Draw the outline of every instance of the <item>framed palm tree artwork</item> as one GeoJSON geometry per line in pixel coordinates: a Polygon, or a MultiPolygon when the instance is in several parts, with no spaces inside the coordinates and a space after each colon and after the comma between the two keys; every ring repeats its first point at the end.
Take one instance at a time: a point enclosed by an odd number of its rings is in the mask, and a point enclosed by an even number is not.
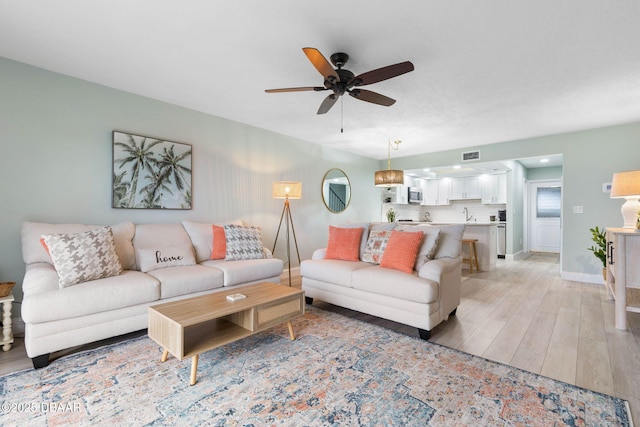
{"type": "Polygon", "coordinates": [[[112,208],[149,209],[192,209],[192,149],[191,145],[116,131],[113,131],[113,166],[112,189],[112,208]]]}

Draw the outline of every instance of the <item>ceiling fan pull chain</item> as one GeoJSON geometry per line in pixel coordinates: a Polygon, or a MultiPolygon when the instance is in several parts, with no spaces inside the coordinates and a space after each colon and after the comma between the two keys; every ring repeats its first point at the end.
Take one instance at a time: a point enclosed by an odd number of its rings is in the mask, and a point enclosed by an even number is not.
{"type": "Polygon", "coordinates": [[[343,103],[344,99],[345,98],[341,97],[341,133],[343,133],[343,103]]]}

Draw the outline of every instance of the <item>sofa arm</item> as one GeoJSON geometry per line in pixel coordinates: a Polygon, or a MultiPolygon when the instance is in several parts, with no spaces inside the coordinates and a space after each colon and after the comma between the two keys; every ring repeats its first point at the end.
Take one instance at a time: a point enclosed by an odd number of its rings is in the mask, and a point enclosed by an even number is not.
{"type": "Polygon", "coordinates": [[[324,259],[326,254],[326,248],[322,248],[314,251],[312,255],[312,260],[317,260],[324,259]]]}
{"type": "Polygon", "coordinates": [[[431,280],[440,283],[441,281],[442,275],[453,271],[461,264],[461,257],[456,258],[441,258],[429,261],[424,264],[423,265],[418,272],[418,276],[422,278],[431,280]]]}

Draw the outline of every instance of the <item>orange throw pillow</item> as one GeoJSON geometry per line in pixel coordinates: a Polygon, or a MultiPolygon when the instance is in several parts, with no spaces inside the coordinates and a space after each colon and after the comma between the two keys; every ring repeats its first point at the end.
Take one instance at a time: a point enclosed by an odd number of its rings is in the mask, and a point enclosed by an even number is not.
{"type": "Polygon", "coordinates": [[[40,241],[41,244],[46,251],[50,258],[50,251],[46,243],[44,238],[41,238],[40,241]]]}
{"type": "Polygon", "coordinates": [[[364,228],[342,228],[329,226],[329,238],[326,252],[325,259],[331,259],[353,261],[359,261],[359,253],[361,238],[364,228]]]}
{"type": "Polygon", "coordinates": [[[416,258],[423,239],[423,232],[404,232],[394,230],[389,238],[380,263],[381,267],[389,268],[399,270],[408,273],[412,273],[416,258]]]}
{"type": "Polygon", "coordinates": [[[225,234],[224,227],[215,225],[212,225],[213,237],[213,247],[211,255],[211,259],[225,259],[226,255],[226,238],[225,234]]]}

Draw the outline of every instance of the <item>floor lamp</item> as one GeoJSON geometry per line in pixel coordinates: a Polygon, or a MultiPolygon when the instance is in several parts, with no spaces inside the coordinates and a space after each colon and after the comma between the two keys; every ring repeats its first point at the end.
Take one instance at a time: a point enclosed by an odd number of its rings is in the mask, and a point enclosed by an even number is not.
{"type": "Polygon", "coordinates": [[[291,259],[290,252],[290,228],[292,233],[299,264],[300,262],[300,258],[295,231],[291,214],[289,199],[301,199],[301,182],[283,181],[273,182],[272,191],[273,198],[278,199],[285,199],[280,221],[276,235],[272,252],[275,253],[275,249],[282,224],[285,219],[286,237],[286,250],[288,270],[289,286],[291,286],[291,268],[290,263],[291,259]]]}

